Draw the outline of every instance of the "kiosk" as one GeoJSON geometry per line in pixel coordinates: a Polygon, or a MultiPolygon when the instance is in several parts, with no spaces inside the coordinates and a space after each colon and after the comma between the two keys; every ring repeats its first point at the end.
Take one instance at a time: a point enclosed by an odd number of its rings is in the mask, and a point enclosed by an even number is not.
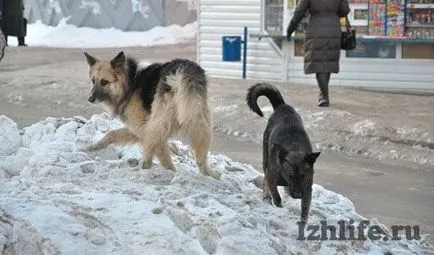
{"type": "MultiPolygon", "coordinates": [[[[340,73],[332,75],[331,85],[360,86],[384,88],[421,89],[434,90],[434,0],[350,0],[351,12],[348,17],[352,26],[357,30],[358,44],[355,50],[341,52],[340,73]]],[[[292,40],[288,42],[285,35],[286,29],[298,0],[241,0],[237,1],[219,0],[201,0],[198,6],[198,61],[211,76],[242,78],[242,62],[223,62],[221,40],[223,36],[243,36],[243,27],[248,27],[249,35],[246,58],[247,78],[255,79],[284,81],[301,84],[317,84],[313,75],[305,75],[303,69],[303,33],[305,22],[301,23],[292,40]]]]}

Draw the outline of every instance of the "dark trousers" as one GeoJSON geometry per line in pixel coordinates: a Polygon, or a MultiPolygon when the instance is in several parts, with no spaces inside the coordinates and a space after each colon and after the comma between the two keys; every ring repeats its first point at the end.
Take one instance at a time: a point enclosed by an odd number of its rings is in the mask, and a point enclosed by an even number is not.
{"type": "Polygon", "coordinates": [[[329,89],[328,87],[330,79],[331,74],[329,73],[318,73],[317,72],[316,77],[320,91],[320,92],[318,100],[318,106],[322,106],[326,107],[329,106],[329,89]]]}
{"type": "Polygon", "coordinates": [[[20,46],[24,46],[25,45],[25,41],[24,37],[18,37],[18,45],[20,46]]]}
{"type": "MultiPolygon", "coordinates": [[[[18,45],[21,46],[25,46],[25,38],[23,37],[18,37],[18,45]]],[[[8,37],[6,34],[5,37],[6,45],[8,45],[8,37]]]]}

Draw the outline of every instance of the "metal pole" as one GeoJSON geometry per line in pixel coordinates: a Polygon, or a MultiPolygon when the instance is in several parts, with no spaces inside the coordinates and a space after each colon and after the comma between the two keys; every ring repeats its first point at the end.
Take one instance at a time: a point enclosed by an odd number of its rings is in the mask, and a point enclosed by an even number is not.
{"type": "Polygon", "coordinates": [[[247,45],[248,37],[247,39],[248,33],[248,28],[246,27],[244,27],[244,32],[243,49],[243,79],[246,79],[247,57],[247,45]]]}

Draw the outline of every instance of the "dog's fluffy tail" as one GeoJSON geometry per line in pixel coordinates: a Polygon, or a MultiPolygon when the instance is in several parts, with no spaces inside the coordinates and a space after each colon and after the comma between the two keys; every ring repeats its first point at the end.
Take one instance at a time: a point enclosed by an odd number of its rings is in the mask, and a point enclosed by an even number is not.
{"type": "Polygon", "coordinates": [[[247,104],[252,111],[256,113],[263,118],[263,114],[257,103],[257,101],[258,97],[262,96],[266,96],[269,100],[272,105],[274,110],[281,105],[285,104],[285,102],[279,90],[274,86],[267,83],[258,83],[249,88],[246,99],[247,103],[247,104]]]}
{"type": "Polygon", "coordinates": [[[176,110],[176,117],[179,124],[185,127],[196,127],[199,125],[210,124],[203,121],[208,122],[210,121],[210,115],[207,100],[207,84],[206,77],[201,75],[195,76],[191,76],[181,68],[173,74],[166,77],[166,84],[172,88],[174,92],[173,100],[175,101],[177,109],[176,110]]]}

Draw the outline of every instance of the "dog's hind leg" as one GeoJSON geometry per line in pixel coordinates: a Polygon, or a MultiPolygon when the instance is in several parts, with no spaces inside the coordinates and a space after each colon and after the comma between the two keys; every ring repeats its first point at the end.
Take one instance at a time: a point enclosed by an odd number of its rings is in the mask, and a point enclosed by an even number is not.
{"type": "Polygon", "coordinates": [[[120,145],[125,145],[131,143],[135,143],[139,140],[137,136],[132,133],[126,128],[119,128],[121,129],[117,129],[109,131],[101,140],[96,143],[89,145],[87,148],[88,151],[92,151],[99,150],[103,149],[107,147],[111,144],[120,145]]]}
{"type": "Polygon", "coordinates": [[[268,155],[268,139],[269,137],[268,132],[264,132],[263,139],[263,159],[262,163],[264,175],[263,190],[263,200],[268,202],[272,205],[272,201],[270,191],[268,185],[267,178],[269,178],[268,167],[269,162],[267,161],[269,160],[268,155]]]}
{"type": "Polygon", "coordinates": [[[311,189],[308,193],[306,193],[302,199],[301,204],[301,221],[307,222],[307,221],[309,214],[311,201],[312,191],[311,189]]]}
{"type": "Polygon", "coordinates": [[[209,168],[207,160],[208,153],[211,142],[211,129],[208,125],[204,127],[196,127],[194,132],[190,131],[190,138],[193,150],[195,154],[196,162],[199,168],[200,172],[204,175],[208,175],[216,179],[221,179],[221,174],[216,171],[209,168]]]}
{"type": "Polygon", "coordinates": [[[168,147],[167,140],[165,143],[160,146],[156,149],[156,155],[162,166],[170,170],[174,171],[176,170],[171,158],[169,146],[168,147]]]}

